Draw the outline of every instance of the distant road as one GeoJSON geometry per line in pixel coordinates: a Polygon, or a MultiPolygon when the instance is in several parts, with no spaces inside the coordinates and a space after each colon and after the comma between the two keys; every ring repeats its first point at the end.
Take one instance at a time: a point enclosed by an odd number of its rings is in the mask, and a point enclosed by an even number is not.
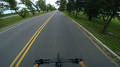
{"type": "MultiPolygon", "coordinates": [[[[56,58],[58,51],[60,54],[61,58],[82,58],[85,62],[87,66],[88,67],[117,67],[100,51],[99,50],[77,27],[70,19],[63,14],[58,11],[54,11],[52,12],[35,17],[27,20],[25,20],[17,24],[13,27],[8,30],[5,31],[0,33],[0,67],[9,67],[11,63],[11,67],[15,67],[17,65],[20,67],[33,67],[33,64],[36,59],[45,58],[53,59],[56,58]],[[28,45],[27,46],[27,47],[24,46],[28,45]]],[[[79,67],[79,65],[70,63],[67,63],[62,66],[64,67],[79,67]]],[[[46,65],[42,65],[39,67],[55,67],[54,64],[48,64],[46,65]]]]}

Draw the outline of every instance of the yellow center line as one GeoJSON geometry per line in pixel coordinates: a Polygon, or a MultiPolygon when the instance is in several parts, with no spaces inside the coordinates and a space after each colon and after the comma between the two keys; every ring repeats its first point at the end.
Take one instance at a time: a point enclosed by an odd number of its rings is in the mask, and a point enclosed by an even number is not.
{"type": "Polygon", "coordinates": [[[10,67],[13,67],[15,63],[18,60],[18,63],[16,64],[16,67],[18,67],[26,54],[32,45],[33,44],[37,37],[46,25],[54,15],[50,16],[43,24],[42,26],[40,26],[40,27],[30,39],[27,44],[24,46],[24,48],[20,51],[20,53],[16,56],[16,58],[13,60],[13,62],[10,64],[10,67]],[[22,53],[24,54],[22,55],[22,53]],[[19,59],[19,57],[21,58],[19,59]],[[26,50],[25,49],[26,49],[26,50]],[[24,52],[25,51],[25,52],[24,52]],[[24,53],[23,52],[24,52],[24,53]],[[21,55],[22,55],[22,56],[21,55]],[[21,57],[20,56],[21,56],[21,57]],[[19,59],[19,60],[18,59],[19,59]]]}
{"type": "MultiPolygon", "coordinates": [[[[31,41],[38,32],[40,30],[38,29],[33,36],[32,36],[28,42],[20,52],[13,61],[10,65],[10,67],[14,67],[13,66],[20,56],[24,51],[31,41]]],[[[42,24],[41,28],[43,26],[42,24]]]]}
{"type": "MultiPolygon", "coordinates": [[[[18,67],[23,59],[30,48],[39,34],[43,28],[44,27],[42,27],[38,34],[37,34],[28,47],[19,60],[16,65],[16,67],[18,67]]],[[[44,24],[44,26],[45,26],[45,25],[44,24]]]]}

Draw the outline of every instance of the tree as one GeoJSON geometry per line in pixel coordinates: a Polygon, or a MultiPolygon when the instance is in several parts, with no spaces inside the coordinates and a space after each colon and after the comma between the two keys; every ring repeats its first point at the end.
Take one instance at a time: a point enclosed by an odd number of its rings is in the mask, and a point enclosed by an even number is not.
{"type": "Polygon", "coordinates": [[[96,0],[98,1],[94,0],[87,0],[87,3],[85,8],[85,12],[88,16],[88,20],[90,20],[91,22],[92,18],[93,17],[97,17],[98,15],[102,15],[103,20],[106,22],[103,28],[102,33],[104,34],[106,31],[109,25],[109,24],[114,16],[116,16],[116,13],[119,11],[120,7],[120,1],[118,0],[96,0]]]}
{"type": "Polygon", "coordinates": [[[101,13],[104,20],[106,22],[102,31],[103,35],[105,33],[113,17],[115,17],[117,12],[119,11],[120,7],[120,1],[118,0],[102,0],[102,3],[104,4],[101,5],[102,7],[101,13]]]}
{"type": "Polygon", "coordinates": [[[70,13],[75,10],[75,1],[73,0],[68,0],[67,7],[67,11],[70,13]]]}
{"type": "Polygon", "coordinates": [[[21,0],[21,1],[27,8],[28,9],[29,9],[32,14],[35,15],[35,11],[32,4],[30,0],[21,0]]]}
{"type": "Polygon", "coordinates": [[[2,16],[3,10],[2,6],[4,5],[0,4],[0,18],[2,16]]]}
{"type": "Polygon", "coordinates": [[[40,13],[40,10],[38,6],[32,2],[31,2],[34,7],[36,8],[39,13],[40,13]]]}
{"type": "Polygon", "coordinates": [[[60,1],[58,0],[55,2],[59,7],[60,5],[60,1]]]}
{"type": "Polygon", "coordinates": [[[101,18],[102,15],[102,17],[105,23],[102,31],[103,35],[105,33],[111,21],[116,15],[119,10],[120,12],[120,0],[68,0],[67,5],[67,11],[71,13],[71,12],[76,11],[76,13],[77,11],[76,15],[77,17],[78,13],[77,15],[78,12],[79,13],[79,11],[83,8],[84,9],[84,13],[87,14],[89,22],[90,21],[91,21],[93,17],[96,18],[101,18]],[[99,15],[100,17],[98,17],[99,15]],[[82,2],[84,3],[81,3],[82,2]]]}
{"type": "Polygon", "coordinates": [[[52,5],[50,4],[47,4],[47,11],[51,10],[50,11],[57,9],[52,5]]]}
{"type": "Polygon", "coordinates": [[[90,21],[91,21],[93,17],[97,17],[100,13],[99,14],[101,7],[102,3],[101,0],[87,0],[87,1],[85,5],[85,13],[87,14],[89,22],[90,21]]]}
{"type": "MultiPolygon", "coordinates": [[[[60,0],[60,5],[59,10],[63,11],[66,10],[66,4],[67,4],[66,0],[60,0]]],[[[59,2],[59,1],[58,0],[58,2],[59,2]]]]}
{"type": "Polygon", "coordinates": [[[46,9],[46,5],[45,0],[38,0],[37,2],[37,6],[43,11],[47,10],[46,9]]]}
{"type": "Polygon", "coordinates": [[[77,16],[82,9],[82,7],[83,9],[86,2],[83,0],[76,0],[75,3],[76,16],[77,18],[77,16]]]}
{"type": "Polygon", "coordinates": [[[29,13],[26,8],[23,8],[19,13],[23,18],[27,16],[29,13]]]}
{"type": "Polygon", "coordinates": [[[11,10],[15,10],[17,13],[18,7],[17,6],[17,2],[14,0],[1,0],[9,4],[10,11],[11,10]]]}
{"type": "Polygon", "coordinates": [[[3,12],[6,8],[6,6],[2,3],[0,3],[0,18],[3,14],[3,12]]]}
{"type": "Polygon", "coordinates": [[[9,4],[5,6],[9,6],[6,8],[10,8],[10,10],[14,10],[18,15],[24,18],[23,13],[22,15],[16,10],[20,9],[17,7],[17,3],[16,0],[1,0],[7,3],[9,4]]]}

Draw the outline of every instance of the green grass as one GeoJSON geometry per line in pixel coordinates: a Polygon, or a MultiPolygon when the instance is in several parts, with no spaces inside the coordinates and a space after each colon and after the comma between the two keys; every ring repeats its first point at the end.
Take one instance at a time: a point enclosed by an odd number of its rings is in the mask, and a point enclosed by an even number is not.
{"type": "MultiPolygon", "coordinates": [[[[107,35],[105,35],[101,34],[101,32],[103,28],[105,22],[101,19],[95,19],[94,17],[92,21],[88,21],[87,16],[82,14],[79,15],[77,19],[74,14],[70,14],[66,12],[63,13],[69,16],[77,22],[83,26],[88,30],[96,37],[111,49],[119,55],[120,55],[120,39],[118,39],[114,37],[107,35]]],[[[111,32],[115,34],[116,36],[120,37],[120,20],[119,20],[116,18],[114,18],[110,24],[107,30],[107,32],[111,32]]]]}
{"type": "Polygon", "coordinates": [[[4,19],[0,19],[0,29],[4,28],[17,23],[23,20],[36,16],[43,14],[43,12],[37,13],[36,11],[35,15],[29,14],[27,17],[23,18],[19,16],[15,16],[4,19]]]}

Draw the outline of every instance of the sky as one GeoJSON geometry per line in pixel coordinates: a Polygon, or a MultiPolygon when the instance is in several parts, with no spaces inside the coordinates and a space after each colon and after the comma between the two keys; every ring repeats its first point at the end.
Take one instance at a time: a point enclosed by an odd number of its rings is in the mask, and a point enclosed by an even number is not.
{"type": "MultiPolygon", "coordinates": [[[[57,8],[59,7],[54,3],[58,0],[46,0],[46,4],[50,4],[55,6],[57,8]]],[[[30,0],[34,3],[39,0],[30,0]]],[[[19,3],[21,1],[19,0],[15,0],[19,3]]],[[[19,6],[23,7],[25,6],[21,5],[19,6]]]]}
{"type": "Polygon", "coordinates": [[[54,3],[58,0],[46,0],[47,5],[49,3],[53,5],[57,8],[59,7],[54,3]]]}
{"type": "MultiPolygon", "coordinates": [[[[58,0],[46,0],[46,4],[50,4],[55,6],[57,8],[59,7],[54,3],[58,0]]],[[[15,11],[7,10],[3,12],[5,13],[4,14],[10,13],[15,11]]],[[[35,2],[39,0],[30,0],[35,3],[35,2]]],[[[26,7],[23,5],[19,5],[19,7],[26,7]]],[[[20,0],[15,0],[19,3],[20,3],[20,0]]]]}
{"type": "MultiPolygon", "coordinates": [[[[58,0],[46,0],[46,4],[48,4],[51,3],[49,4],[56,6],[54,7],[59,7],[54,3],[58,0]]],[[[35,3],[35,2],[39,0],[30,0],[35,3]]],[[[18,2],[20,2],[20,0],[15,0],[18,2]]]]}

